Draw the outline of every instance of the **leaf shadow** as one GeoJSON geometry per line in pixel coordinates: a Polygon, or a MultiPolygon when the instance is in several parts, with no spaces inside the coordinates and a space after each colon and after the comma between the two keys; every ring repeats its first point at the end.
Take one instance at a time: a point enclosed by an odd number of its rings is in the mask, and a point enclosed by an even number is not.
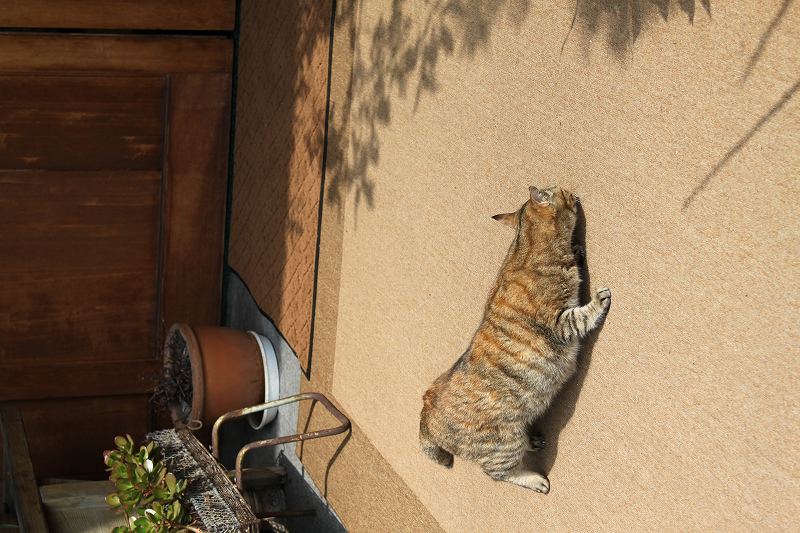
{"type": "Polygon", "coordinates": [[[425,97],[438,91],[441,68],[445,59],[456,57],[472,59],[489,45],[496,23],[505,18],[519,26],[530,12],[530,0],[440,0],[428,3],[422,8],[412,0],[392,0],[390,8],[380,15],[372,28],[356,28],[362,23],[359,14],[367,2],[350,2],[336,13],[335,31],[346,31],[352,64],[344,98],[339,102],[332,103],[327,133],[326,202],[342,208],[347,198],[356,213],[363,204],[373,209],[376,183],[373,171],[380,163],[383,131],[391,125],[396,108],[401,100],[413,98],[412,112],[416,113],[425,97]]]}
{"type": "MultiPolygon", "coordinates": [[[[688,19],[691,25],[695,22],[696,0],[575,0],[574,15],[561,47],[562,53],[577,22],[583,28],[583,47],[586,51],[596,38],[603,38],[607,46],[618,60],[623,61],[632,54],[634,44],[641,34],[659,20],[667,23],[674,3],[688,19]]],[[[711,0],[700,0],[701,5],[709,17],[711,16],[711,0]]]]}

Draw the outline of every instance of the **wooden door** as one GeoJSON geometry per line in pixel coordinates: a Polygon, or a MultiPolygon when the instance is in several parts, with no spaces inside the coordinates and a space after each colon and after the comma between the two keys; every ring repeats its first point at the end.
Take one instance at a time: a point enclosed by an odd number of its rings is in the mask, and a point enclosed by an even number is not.
{"type": "Polygon", "coordinates": [[[143,434],[148,428],[150,415],[147,396],[159,371],[159,348],[164,331],[173,321],[218,324],[228,152],[232,43],[226,38],[0,33],[0,400],[20,401],[37,476],[92,476],[103,472],[100,453],[117,433],[143,434]]]}

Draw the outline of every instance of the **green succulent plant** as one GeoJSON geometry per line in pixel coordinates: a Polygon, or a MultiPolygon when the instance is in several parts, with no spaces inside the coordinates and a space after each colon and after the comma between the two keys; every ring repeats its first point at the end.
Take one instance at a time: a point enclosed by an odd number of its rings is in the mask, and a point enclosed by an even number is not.
{"type": "Polygon", "coordinates": [[[104,459],[110,479],[117,490],[106,497],[106,502],[113,508],[125,515],[128,526],[115,527],[112,533],[177,533],[197,530],[187,525],[191,518],[179,499],[188,485],[185,480],[177,480],[174,474],[169,471],[161,458],[157,446],[152,442],[137,449],[130,435],[115,437],[116,450],[104,453],[104,459]]]}

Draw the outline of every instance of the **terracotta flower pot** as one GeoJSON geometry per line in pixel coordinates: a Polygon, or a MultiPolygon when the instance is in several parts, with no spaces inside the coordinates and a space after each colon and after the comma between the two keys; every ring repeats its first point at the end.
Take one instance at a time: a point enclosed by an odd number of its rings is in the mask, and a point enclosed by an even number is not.
{"type": "MultiPolygon", "coordinates": [[[[165,374],[176,386],[165,399],[175,426],[188,426],[194,430],[198,420],[203,423],[200,437],[207,437],[216,419],[226,412],[258,404],[277,398],[278,386],[277,366],[274,350],[268,340],[253,333],[223,327],[201,326],[189,326],[185,324],[175,324],[169,329],[164,346],[164,362],[165,374]]],[[[253,427],[261,427],[275,416],[274,412],[250,421],[253,427]]]]}

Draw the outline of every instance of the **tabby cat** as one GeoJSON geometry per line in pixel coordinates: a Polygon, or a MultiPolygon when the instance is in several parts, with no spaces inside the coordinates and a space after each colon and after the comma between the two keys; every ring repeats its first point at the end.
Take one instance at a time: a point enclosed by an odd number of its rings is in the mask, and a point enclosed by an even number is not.
{"type": "Polygon", "coordinates": [[[562,188],[554,187],[541,190],[530,186],[530,199],[517,211],[492,217],[516,229],[516,233],[488,301],[483,318],[467,350],[448,371],[438,377],[424,395],[420,426],[420,441],[422,452],[439,464],[451,468],[454,455],[478,463],[490,477],[519,485],[543,493],[550,492],[547,477],[523,465],[524,453],[543,447],[543,439],[529,437],[528,426],[543,414],[556,394],[575,371],[579,341],[602,322],[610,306],[612,293],[606,287],[598,290],[587,305],[578,306],[580,278],[572,245],[572,237],[577,218],[578,198],[562,188]]]}

